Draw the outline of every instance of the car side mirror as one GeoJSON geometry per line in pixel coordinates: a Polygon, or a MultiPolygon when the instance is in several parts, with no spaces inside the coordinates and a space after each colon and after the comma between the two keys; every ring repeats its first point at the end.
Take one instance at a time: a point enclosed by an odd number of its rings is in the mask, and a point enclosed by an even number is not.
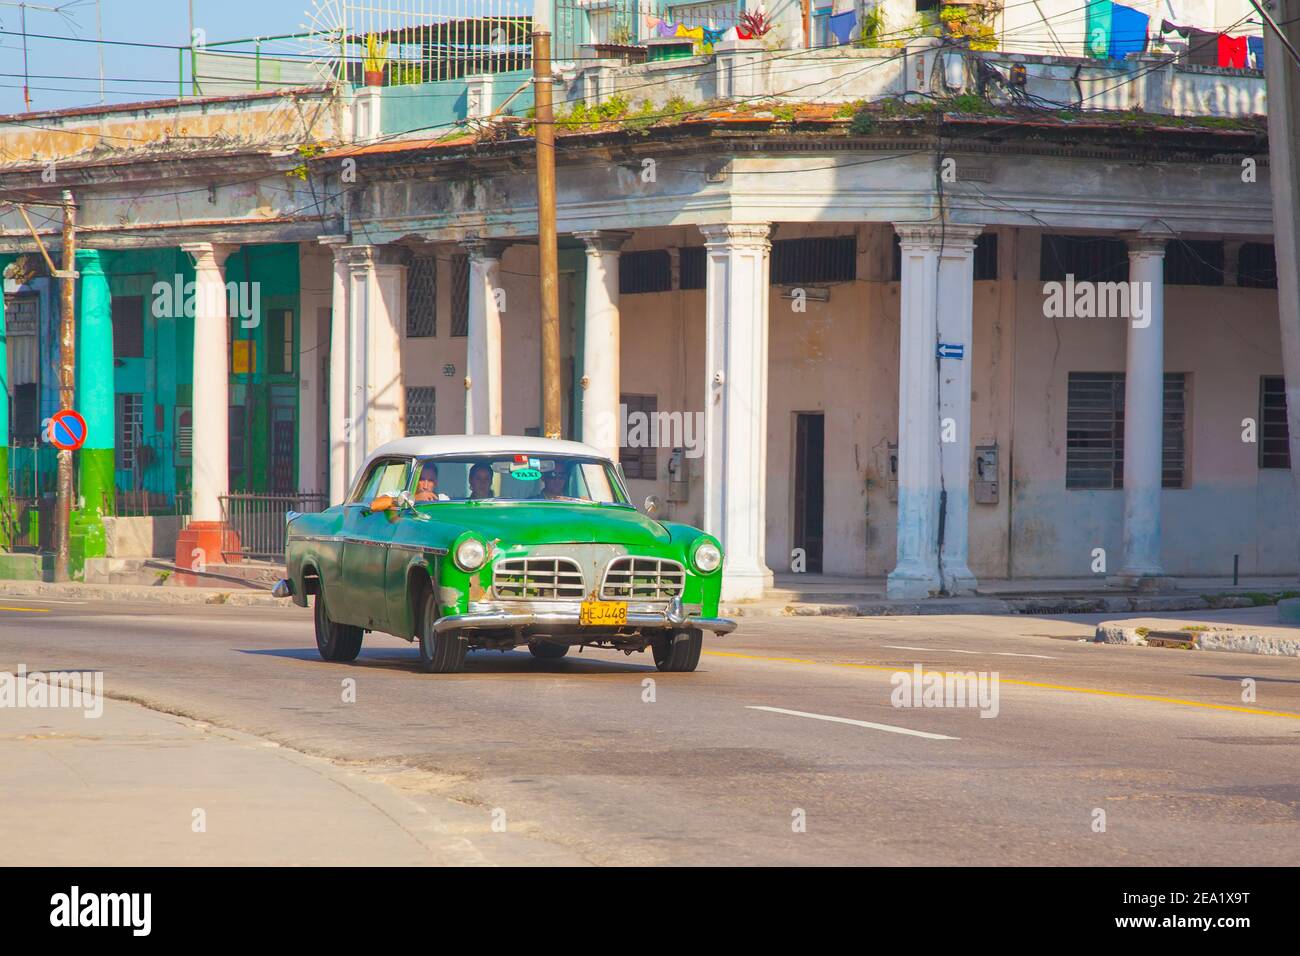
{"type": "Polygon", "coordinates": [[[394,508],[401,512],[414,511],[414,501],[410,490],[403,490],[398,494],[394,500],[394,508]]]}
{"type": "Polygon", "coordinates": [[[662,507],[662,500],[656,495],[650,495],[644,500],[643,509],[646,515],[653,517],[661,511],[662,507]]]}

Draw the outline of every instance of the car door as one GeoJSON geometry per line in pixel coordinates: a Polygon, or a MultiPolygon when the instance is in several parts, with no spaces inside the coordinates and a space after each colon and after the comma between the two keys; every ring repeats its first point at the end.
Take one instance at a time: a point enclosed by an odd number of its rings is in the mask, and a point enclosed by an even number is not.
{"type": "Polygon", "coordinates": [[[387,554],[399,516],[395,511],[372,512],[369,507],[375,498],[384,495],[395,495],[409,488],[411,475],[411,459],[385,458],[373,462],[365,478],[351,499],[344,505],[340,593],[345,611],[335,619],[369,628],[383,630],[388,622],[384,575],[387,554]]]}

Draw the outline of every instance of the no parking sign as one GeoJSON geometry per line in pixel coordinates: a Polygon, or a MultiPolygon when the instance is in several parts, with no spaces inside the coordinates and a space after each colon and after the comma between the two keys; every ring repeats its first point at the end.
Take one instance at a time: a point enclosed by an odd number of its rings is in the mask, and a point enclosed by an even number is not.
{"type": "Polygon", "coordinates": [[[75,451],[83,445],[86,439],[87,428],[85,420],[77,411],[70,409],[63,409],[55,414],[50,420],[49,435],[51,443],[61,450],[75,451]]]}

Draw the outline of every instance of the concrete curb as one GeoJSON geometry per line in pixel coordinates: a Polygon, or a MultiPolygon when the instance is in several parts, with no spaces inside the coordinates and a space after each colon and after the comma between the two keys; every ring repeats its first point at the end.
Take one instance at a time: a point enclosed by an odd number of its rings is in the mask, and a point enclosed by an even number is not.
{"type": "Polygon", "coordinates": [[[220,605],[243,607],[296,607],[290,600],[274,598],[269,591],[245,588],[229,590],[170,587],[141,587],[117,585],[99,585],[76,583],[59,584],[43,582],[0,581],[0,597],[43,597],[92,601],[136,602],[175,606],[220,605]]]}
{"type": "Polygon", "coordinates": [[[796,616],[830,616],[839,617],[932,615],[947,614],[982,615],[1038,614],[1043,615],[1154,612],[1242,608],[1256,606],[1250,598],[1219,595],[1189,595],[1163,596],[1118,595],[1073,597],[996,597],[938,598],[921,601],[877,601],[862,603],[757,602],[722,605],[719,613],[726,617],[764,618],[796,616]]]}
{"type": "Polygon", "coordinates": [[[1300,637],[1290,639],[1257,632],[1247,627],[1228,627],[1201,629],[1191,629],[1171,627],[1167,629],[1156,629],[1143,626],[1129,626],[1113,622],[1103,622],[1096,627],[1094,642],[1148,647],[1154,644],[1176,645],[1180,639],[1187,641],[1187,649],[1258,654],[1268,656],[1300,657],[1300,637]]]}

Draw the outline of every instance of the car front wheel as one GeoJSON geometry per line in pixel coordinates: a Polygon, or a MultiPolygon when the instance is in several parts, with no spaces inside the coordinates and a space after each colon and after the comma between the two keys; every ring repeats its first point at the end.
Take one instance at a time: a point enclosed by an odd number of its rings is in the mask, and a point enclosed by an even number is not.
{"type": "Polygon", "coordinates": [[[655,663],[659,670],[665,672],[690,672],[696,670],[702,650],[703,632],[698,629],[687,629],[657,635],[651,643],[655,663]]]}
{"type": "Polygon", "coordinates": [[[323,582],[319,585],[315,599],[314,618],[316,641],[320,655],[327,662],[351,662],[358,656],[364,636],[364,630],[358,626],[340,624],[330,620],[324,587],[323,582]]]}
{"type": "Polygon", "coordinates": [[[437,612],[434,594],[430,591],[425,594],[420,621],[419,644],[421,669],[426,673],[455,673],[463,668],[468,646],[463,635],[455,631],[440,633],[436,631],[437,612]]]}

